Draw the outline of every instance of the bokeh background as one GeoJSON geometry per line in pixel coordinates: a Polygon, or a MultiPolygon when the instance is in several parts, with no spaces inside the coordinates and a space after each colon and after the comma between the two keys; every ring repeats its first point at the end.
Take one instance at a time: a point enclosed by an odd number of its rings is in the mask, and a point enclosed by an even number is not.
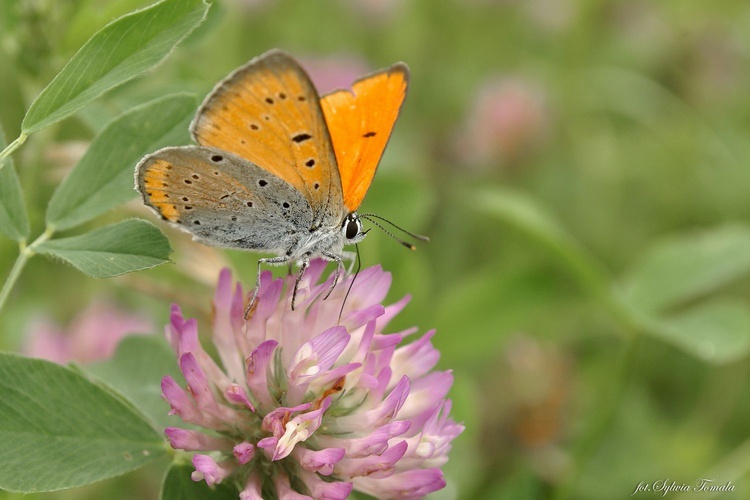
{"type": "MultiPolygon", "coordinates": [[[[36,234],[43,229],[44,210],[52,192],[101,126],[124,110],[170,92],[191,91],[201,99],[228,72],[270,48],[283,48],[302,60],[322,92],[345,86],[364,73],[404,60],[411,67],[410,93],[362,210],[377,213],[413,231],[430,235],[431,241],[411,253],[375,229],[360,247],[363,266],[380,264],[393,274],[392,301],[410,293],[413,300],[392,328],[438,329],[434,342],[442,353],[440,368],[454,370],[453,416],[466,424],[446,468],[448,486],[432,499],[628,498],[639,483],[665,480],[692,486],[699,477],[736,487],[728,498],[746,498],[750,489],[750,303],[750,4],[745,1],[635,0],[216,0],[205,23],[156,70],[113,91],[67,120],[36,134],[14,155],[36,234]]],[[[172,301],[206,324],[217,270],[227,265],[252,285],[257,255],[207,248],[160,224],[175,248],[172,264],[110,280],[93,280],[62,264],[38,256],[30,262],[0,317],[0,348],[87,362],[110,352],[122,332],[160,333],[172,301]]],[[[10,140],[16,135],[27,106],[84,42],[111,19],[151,2],[147,0],[6,0],[0,6],[0,120],[10,140]]],[[[156,498],[160,471],[153,469],[77,490],[37,498],[156,498]]],[[[154,219],[136,200],[88,224],[89,228],[135,215],[154,219]]],[[[6,276],[18,251],[14,242],[0,237],[0,274],[6,276]]]]}

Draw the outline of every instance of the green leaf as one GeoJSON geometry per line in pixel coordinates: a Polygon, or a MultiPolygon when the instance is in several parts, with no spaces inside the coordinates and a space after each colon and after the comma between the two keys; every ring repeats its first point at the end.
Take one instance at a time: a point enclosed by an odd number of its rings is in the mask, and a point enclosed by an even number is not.
{"type": "Polygon", "coordinates": [[[731,225],[688,235],[679,236],[657,244],[638,260],[624,279],[623,289],[624,297],[632,306],[646,313],[657,312],[681,304],[733,282],[750,273],[750,228],[746,226],[731,225]]]}
{"type": "Polygon", "coordinates": [[[694,307],[683,313],[659,322],[661,327],[654,331],[664,340],[706,361],[717,364],[728,363],[745,357],[750,351],[750,312],[746,303],[728,299],[722,299],[694,307]]]}
{"type": "Polygon", "coordinates": [[[167,262],[171,248],[167,239],[153,224],[140,219],[132,219],[97,229],[79,236],[50,240],[35,246],[34,251],[61,258],[89,276],[97,278],[106,278],[153,267],[167,262]]]}
{"type": "Polygon", "coordinates": [[[141,157],[167,145],[186,144],[189,140],[188,125],[196,107],[195,98],[186,94],[176,94],[149,102],[126,112],[108,124],[96,137],[84,156],[56,190],[50,202],[46,216],[47,226],[56,230],[64,230],[90,220],[104,212],[136,196],[133,184],[134,168],[141,157]]]}
{"type": "Polygon", "coordinates": [[[211,488],[203,481],[193,481],[190,476],[194,468],[188,465],[181,465],[173,464],[167,471],[162,485],[161,500],[200,500],[205,499],[228,500],[236,500],[238,496],[238,491],[230,486],[223,483],[211,488]]]}
{"type": "Polygon", "coordinates": [[[51,491],[79,486],[126,473],[165,455],[165,441],[131,406],[122,403],[118,397],[86,379],[76,371],[47,361],[25,358],[14,354],[0,353],[0,440],[3,444],[0,448],[0,489],[21,492],[51,491]]]}
{"type": "Polygon", "coordinates": [[[69,116],[105,92],[143,73],[163,60],[171,50],[205,19],[209,6],[202,0],[164,0],[149,7],[123,16],[109,24],[93,35],[80,49],[31,105],[22,123],[22,133],[29,134],[69,116]]]}
{"type": "MultiPolygon", "coordinates": [[[[28,236],[30,231],[28,219],[24,202],[22,189],[13,164],[12,158],[9,156],[4,159],[0,165],[0,231],[12,239],[19,241],[25,240],[28,236]]],[[[7,146],[2,129],[0,129],[0,152],[7,146]]]]}
{"type": "Polygon", "coordinates": [[[534,239],[553,254],[581,284],[598,295],[602,294],[609,295],[610,272],[574,238],[549,214],[530,197],[523,193],[506,189],[495,188],[491,190],[482,190],[472,196],[480,210],[501,220],[515,227],[534,239]]]}
{"type": "Polygon", "coordinates": [[[153,421],[156,429],[163,429],[180,421],[177,417],[168,415],[169,406],[161,396],[161,379],[168,374],[177,381],[182,381],[182,375],[177,364],[176,357],[162,336],[131,335],[121,341],[114,356],[106,361],[86,366],[85,369],[106,382],[124,395],[153,421]]]}

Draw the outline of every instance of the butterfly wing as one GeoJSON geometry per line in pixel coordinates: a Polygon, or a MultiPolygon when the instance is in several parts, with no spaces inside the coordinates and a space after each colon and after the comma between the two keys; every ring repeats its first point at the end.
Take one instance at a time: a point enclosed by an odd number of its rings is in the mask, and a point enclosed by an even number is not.
{"type": "Polygon", "coordinates": [[[251,61],[231,74],[210,93],[199,110],[191,126],[193,137],[201,145],[225,150],[250,161],[290,184],[306,198],[314,214],[313,224],[317,226],[328,220],[340,221],[344,215],[341,186],[335,155],[320,105],[318,94],[306,73],[292,57],[280,50],[273,50],[251,61]]]}
{"type": "Polygon", "coordinates": [[[398,63],[385,70],[365,77],[355,82],[351,90],[341,90],[325,95],[320,101],[333,144],[340,175],[345,206],[349,212],[355,211],[361,203],[371,183],[381,157],[391,133],[407,91],[409,71],[405,64],[398,63]]]}
{"type": "Polygon", "coordinates": [[[300,192],[280,178],[244,159],[225,151],[197,146],[165,148],[145,157],[136,168],[136,187],[141,194],[145,204],[153,209],[163,218],[192,233],[199,240],[212,246],[270,251],[281,253],[295,246],[299,238],[299,227],[310,227],[313,216],[309,203],[300,192]]]}

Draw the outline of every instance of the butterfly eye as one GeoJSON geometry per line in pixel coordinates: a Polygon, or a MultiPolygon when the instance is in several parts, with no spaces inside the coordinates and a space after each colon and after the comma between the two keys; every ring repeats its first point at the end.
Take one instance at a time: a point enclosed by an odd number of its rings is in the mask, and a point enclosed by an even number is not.
{"type": "Polygon", "coordinates": [[[350,240],[355,238],[362,232],[362,227],[361,223],[359,219],[356,215],[350,214],[345,220],[343,230],[344,228],[345,237],[350,240]]]}

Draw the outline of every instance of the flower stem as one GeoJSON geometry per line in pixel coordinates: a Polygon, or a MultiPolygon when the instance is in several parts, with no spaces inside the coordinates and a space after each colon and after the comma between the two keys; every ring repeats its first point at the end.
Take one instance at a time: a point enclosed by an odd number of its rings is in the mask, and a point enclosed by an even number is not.
{"type": "Polygon", "coordinates": [[[4,149],[0,153],[0,169],[4,166],[3,160],[11,154],[23,144],[28,136],[22,132],[17,138],[4,149]]]}
{"type": "Polygon", "coordinates": [[[27,262],[34,254],[34,247],[39,244],[49,239],[53,233],[52,229],[47,229],[44,233],[37,238],[32,244],[27,246],[24,240],[19,243],[19,254],[9,274],[0,291],[0,309],[1,311],[14,286],[27,262]]]}
{"type": "Polygon", "coordinates": [[[612,381],[604,385],[604,393],[599,400],[604,401],[602,410],[589,427],[590,431],[581,438],[579,447],[573,452],[573,470],[570,474],[556,489],[553,496],[553,500],[564,500],[570,497],[573,487],[593,456],[600,447],[602,441],[605,437],[616,414],[635,367],[635,363],[642,336],[642,329],[634,329],[633,334],[626,347],[612,381]]]}

